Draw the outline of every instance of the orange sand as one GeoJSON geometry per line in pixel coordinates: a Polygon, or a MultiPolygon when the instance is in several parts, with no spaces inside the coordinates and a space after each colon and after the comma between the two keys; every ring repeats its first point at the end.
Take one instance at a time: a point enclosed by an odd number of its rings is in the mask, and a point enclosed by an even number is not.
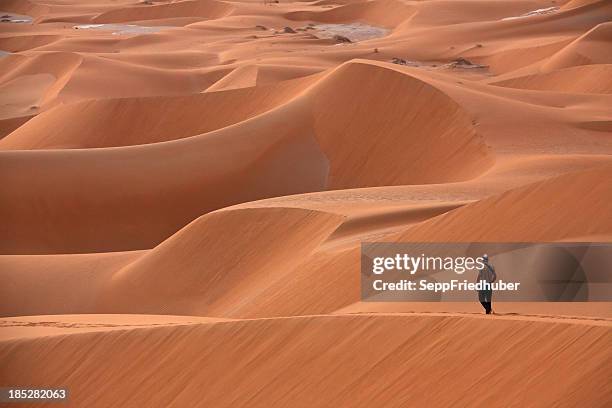
{"type": "Polygon", "coordinates": [[[484,316],[478,303],[369,303],[360,301],[360,243],[366,241],[612,241],[612,2],[605,0],[421,0],[332,0],[268,3],[258,0],[2,0],[0,14],[30,15],[32,23],[0,22],[0,132],[0,386],[60,386],[70,388],[70,407],[266,407],[611,406],[612,303],[497,303],[497,316],[484,316]],[[348,28],[387,30],[384,36],[351,43],[316,37],[319,24],[348,28]],[[460,56],[482,67],[452,65],[460,56]],[[525,18],[526,13],[553,6],[559,9],[525,18]],[[86,27],[93,24],[113,24],[106,29],[86,27]]]}

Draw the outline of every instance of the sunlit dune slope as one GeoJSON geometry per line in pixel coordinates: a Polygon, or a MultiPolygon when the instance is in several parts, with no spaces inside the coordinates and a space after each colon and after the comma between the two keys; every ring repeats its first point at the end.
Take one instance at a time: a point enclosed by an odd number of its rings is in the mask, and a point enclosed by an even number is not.
{"type": "MultiPolygon", "coordinates": [[[[606,378],[608,349],[611,338],[610,323],[588,319],[568,320],[549,318],[500,317],[492,321],[485,316],[420,314],[406,315],[335,315],[186,324],[175,323],[167,326],[130,328],[130,320],[126,319],[126,328],[61,335],[44,336],[53,329],[53,321],[38,326],[39,337],[0,341],[1,381],[5,382],[10,372],[12,381],[66,386],[71,390],[70,401],[74,406],[105,407],[152,407],[213,406],[220,407],[353,406],[357,407],[422,405],[445,406],[454,404],[560,406],[576,406],[587,400],[592,407],[603,407],[611,386],[606,378]]],[[[3,319],[0,324],[10,324],[10,319],[3,319]]]]}
{"type": "Polygon", "coordinates": [[[97,300],[103,288],[115,272],[144,254],[144,251],[113,253],[51,255],[0,255],[0,279],[3,283],[0,287],[0,316],[34,315],[44,313],[52,314],[73,313],[95,313],[99,311],[97,300]],[[24,297],[23,292],[27,291],[28,295],[24,297]]]}
{"type": "Polygon", "coordinates": [[[338,23],[356,21],[361,21],[366,23],[388,27],[393,27],[410,17],[414,12],[412,8],[406,3],[398,0],[374,0],[370,1],[358,1],[348,2],[332,9],[316,11],[293,11],[284,16],[290,20],[309,20],[330,23],[338,23]]]}
{"type": "Polygon", "coordinates": [[[584,65],[557,70],[550,73],[529,75],[494,83],[496,85],[513,88],[549,91],[579,93],[599,93],[608,94],[612,93],[612,64],[599,64],[595,65],[584,65]]]}
{"type": "Polygon", "coordinates": [[[550,241],[588,238],[592,236],[612,236],[612,218],[608,216],[612,210],[610,198],[612,194],[612,185],[609,181],[612,177],[612,166],[607,165],[592,170],[564,175],[507,192],[469,205],[435,219],[429,220],[405,232],[400,238],[410,240],[488,241],[495,240],[506,242],[535,241],[550,241]]]}
{"type": "MultiPolygon", "coordinates": [[[[204,216],[134,262],[120,269],[115,268],[98,309],[102,312],[184,314],[239,317],[328,313],[359,300],[359,244],[361,237],[376,229],[380,218],[370,217],[344,241],[333,231],[339,231],[344,218],[336,214],[280,207],[220,211],[204,216]],[[276,236],[284,236],[284,242],[275,242],[276,236]],[[226,239],[235,244],[231,248],[226,245],[226,239]]],[[[454,209],[448,208],[439,215],[431,213],[419,222],[378,237],[386,241],[438,241],[559,240],[610,239],[612,227],[605,215],[610,213],[609,198],[612,193],[609,186],[610,166],[599,169],[569,174],[523,187],[454,209]],[[528,213],[515,203],[540,209],[528,213]],[[501,222],[501,214],[513,214],[507,223],[501,222]],[[556,205],[548,208],[541,203],[553,199],[556,205]],[[580,208],[591,208],[587,213],[580,208]]]]}
{"type": "MultiPolygon", "coordinates": [[[[561,176],[550,181],[539,182],[460,207],[388,235],[377,237],[376,241],[403,242],[454,242],[482,241],[487,242],[510,241],[533,241],[582,240],[609,241],[612,237],[612,225],[609,218],[611,190],[609,181],[611,169],[607,168],[561,176]],[[587,207],[590,211],[581,211],[587,207]]],[[[291,279],[280,281],[269,288],[251,303],[243,306],[235,312],[233,316],[278,316],[300,314],[327,313],[350,304],[360,299],[360,243],[358,238],[351,244],[323,246],[294,269],[291,279]],[[332,291],[335,296],[325,296],[332,291]]]]}
{"type": "Polygon", "coordinates": [[[607,22],[596,26],[565,47],[554,55],[541,67],[546,72],[574,66],[597,64],[608,64],[612,62],[612,57],[607,50],[612,39],[612,22],[607,22]]]}
{"type": "Polygon", "coordinates": [[[169,314],[201,314],[205,310],[212,315],[229,315],[232,308],[239,304],[248,304],[250,298],[257,297],[262,291],[275,282],[291,278],[291,272],[303,259],[308,257],[342,222],[343,217],[334,214],[297,209],[272,208],[268,209],[250,209],[212,213],[198,219],[136,261],[115,272],[107,287],[103,291],[99,310],[115,310],[120,312],[131,309],[138,303],[137,309],[150,312],[163,308],[169,314]],[[192,313],[185,313],[184,307],[193,307],[192,313]]]}
{"type": "Polygon", "coordinates": [[[151,20],[178,17],[200,17],[210,19],[222,17],[228,14],[232,11],[232,6],[224,2],[213,0],[185,0],[165,4],[153,5],[153,7],[143,7],[139,5],[121,8],[105,12],[92,19],[93,23],[118,23],[134,21],[151,20]]]}
{"type": "MultiPolygon", "coordinates": [[[[150,248],[192,219],[209,211],[241,202],[281,195],[350,187],[431,183],[469,179],[485,171],[493,162],[493,156],[482,139],[474,130],[469,117],[452,99],[428,84],[390,68],[358,62],[340,67],[284,105],[240,123],[189,138],[148,145],[110,149],[56,150],[1,152],[3,195],[0,210],[11,222],[2,229],[17,238],[4,242],[4,253],[49,253],[114,251],[150,248]],[[382,92],[383,83],[392,84],[392,92],[382,92]],[[369,77],[368,86],[356,87],[364,77],[369,77]],[[396,122],[391,119],[401,114],[405,122],[396,122]],[[31,205],[43,199],[45,207],[31,205]],[[70,217],[65,216],[67,208],[72,208],[70,217]],[[19,204],[10,197],[21,197],[19,204]]],[[[101,106],[109,113],[121,106],[131,106],[129,102],[101,106]]],[[[184,111],[176,108],[175,113],[181,116],[184,111]]],[[[123,120],[128,123],[131,116],[126,114],[123,120]]],[[[1,142],[9,143],[12,135],[1,142]]],[[[139,110],[137,101],[132,109],[139,110]]],[[[34,121],[25,126],[37,126],[34,121]]],[[[91,112],[98,111],[95,103],[91,112]]]]}
{"type": "MultiPolygon", "coordinates": [[[[472,302],[379,302],[361,299],[361,244],[366,242],[612,242],[612,1],[606,0],[331,0],[307,1],[211,0],[1,0],[0,5],[0,379],[0,386],[67,387],[70,395],[65,407],[446,407],[451,406],[612,407],[611,368],[612,302],[499,302],[494,294],[494,315],[485,315],[475,293],[472,302]]],[[[489,251],[502,280],[509,266],[489,251]]]]}

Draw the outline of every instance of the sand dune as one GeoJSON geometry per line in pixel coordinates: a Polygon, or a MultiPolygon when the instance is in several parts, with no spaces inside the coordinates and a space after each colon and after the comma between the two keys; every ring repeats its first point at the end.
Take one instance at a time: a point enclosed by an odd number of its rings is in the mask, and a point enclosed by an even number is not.
{"type": "MultiPolygon", "coordinates": [[[[131,250],[149,248],[165,238],[190,217],[236,203],[274,196],[339,188],[454,181],[471,178],[486,170],[494,161],[482,139],[476,134],[467,115],[452,100],[429,85],[388,68],[359,62],[347,64],[334,71],[292,101],[269,112],[241,123],[183,140],[159,144],[117,149],[22,151],[0,153],[7,172],[2,177],[4,198],[1,210],[12,222],[3,227],[8,234],[17,234],[22,237],[3,243],[4,253],[48,253],[131,250]],[[227,157],[234,161],[243,156],[242,172],[228,172],[229,167],[211,146],[226,146],[227,157]],[[47,208],[18,204],[9,198],[15,196],[45,199],[47,208]],[[356,95],[352,94],[359,76],[373,74],[371,88],[364,88],[356,95]],[[81,203],[71,218],[66,218],[58,209],[75,199],[81,203]],[[389,95],[376,92],[377,81],[391,81],[396,93],[389,95]],[[409,91],[417,98],[390,108],[391,99],[409,91]],[[171,192],[174,200],[184,199],[185,205],[180,210],[156,194],[171,192]],[[174,177],[176,172],[201,174],[196,181],[186,184],[174,177]],[[388,120],[401,111],[408,122],[398,126],[388,120]],[[366,108],[372,113],[361,121],[351,119],[366,108]],[[64,181],[54,185],[51,196],[46,191],[50,178],[64,181]],[[127,208],[123,203],[127,196],[140,197],[127,208]],[[108,191],[104,185],[123,185],[121,190],[108,191]],[[209,189],[226,189],[223,194],[210,194],[209,189]],[[360,104],[348,104],[357,97],[362,99],[360,104]],[[424,122],[435,113],[436,122],[424,122]],[[121,162],[130,164],[129,169],[118,166],[121,162]],[[380,105],[372,106],[370,101],[379,99],[380,105]],[[277,127],[271,134],[268,129],[273,123],[277,127]],[[238,139],[251,140],[240,145],[238,139]],[[406,146],[404,151],[391,146],[406,146]],[[370,158],[364,166],[365,154],[370,158]],[[412,132],[407,139],[404,132],[412,132]]],[[[10,135],[0,142],[8,145],[14,136],[10,135]]]]}
{"type": "Polygon", "coordinates": [[[198,219],[138,260],[115,272],[103,295],[101,309],[123,311],[135,308],[148,312],[163,309],[172,314],[228,315],[236,305],[248,303],[250,297],[256,297],[268,287],[291,276],[292,269],[315,250],[342,222],[343,217],[332,214],[296,209],[273,208],[255,210],[251,209],[212,213],[198,219]],[[175,254],[184,254],[184,264],[176,263],[175,254]],[[172,284],[168,284],[168,275],[173,275],[172,284]],[[227,251],[229,244],[236,250],[227,251]],[[186,314],[185,307],[194,309],[186,314]],[[140,296],[140,300],[136,302],[134,296],[140,296]],[[214,240],[215,246],[209,245],[214,240]],[[177,304],[170,299],[177,299],[177,304]]]}
{"type": "Polygon", "coordinates": [[[0,312],[3,316],[30,315],[40,314],[45,310],[52,314],[73,313],[94,313],[98,311],[96,304],[99,293],[115,272],[145,253],[134,250],[134,252],[89,254],[45,255],[0,255],[0,274],[3,284],[1,288],[0,312]],[[22,295],[26,287],[29,294],[28,298],[22,295]]]}
{"type": "Polygon", "coordinates": [[[82,58],[74,53],[54,53],[31,56],[11,55],[4,58],[0,61],[5,73],[0,78],[8,103],[2,107],[8,106],[12,109],[2,115],[5,117],[24,116],[29,114],[36,113],[54,101],[58,94],[70,79],[73,73],[82,62],[82,58]],[[16,95],[19,99],[15,101],[10,101],[11,95],[16,95]],[[25,95],[31,95],[26,100],[20,98],[25,95]]]}
{"type": "MultiPolygon", "coordinates": [[[[604,221],[610,210],[608,202],[597,199],[609,192],[610,166],[599,169],[573,173],[523,187],[476,202],[443,206],[405,205],[398,212],[398,205],[375,212],[368,208],[358,212],[349,207],[328,207],[326,212],[299,208],[311,206],[307,200],[295,202],[292,211],[281,202],[269,207],[228,209],[201,217],[149,252],[131,256],[134,261],[124,266],[103,266],[93,290],[103,296],[97,305],[73,303],[68,309],[59,309],[51,302],[40,301],[34,310],[52,310],[56,312],[82,313],[94,310],[106,313],[157,313],[239,317],[325,313],[344,307],[359,300],[359,242],[376,232],[387,241],[426,241],[444,239],[455,241],[532,240],[536,241],[581,240],[594,236],[609,240],[612,226],[604,221]],[[519,223],[516,216],[507,224],[500,222],[501,214],[526,211],[530,207],[541,208],[519,223]],[[538,204],[551,196],[575,196],[580,198],[560,200],[556,207],[548,208],[538,204]],[[565,215],[585,206],[592,209],[580,218],[574,215],[570,223],[565,215]],[[285,237],[284,242],[273,243],[279,234],[285,237]],[[304,245],[305,236],[310,238],[309,246],[304,245]],[[334,297],[324,296],[329,291],[335,293],[334,297]],[[234,243],[229,250],[225,240],[234,243]],[[319,276],[331,276],[322,281],[319,276]],[[241,243],[234,237],[238,233],[241,243]]],[[[8,276],[18,276],[23,268],[13,262],[24,262],[29,258],[14,258],[4,257],[8,276]]],[[[61,258],[31,258],[38,262],[62,262],[61,258]]],[[[54,280],[63,281],[72,275],[57,271],[54,280]]],[[[27,287],[30,281],[17,279],[14,284],[16,288],[27,287]]],[[[56,288],[52,298],[62,298],[64,289],[56,288]]],[[[3,315],[8,315],[9,302],[2,310],[3,315]]],[[[32,279],[40,273],[33,272],[32,279]]]]}
{"type": "MultiPolygon", "coordinates": [[[[595,235],[598,240],[609,241],[612,230],[606,215],[610,210],[609,205],[598,197],[610,193],[609,180],[610,168],[561,176],[551,181],[539,182],[448,211],[416,224],[397,229],[377,238],[377,240],[395,242],[419,242],[428,241],[459,242],[482,241],[487,242],[531,240],[535,241],[588,240],[595,235]],[[576,193],[579,199],[555,202],[555,206],[550,208],[541,204],[552,196],[576,193]],[[583,214],[581,218],[570,219],[563,217],[577,208],[590,208],[594,210],[583,214]],[[512,214],[524,213],[527,206],[534,206],[539,210],[531,209],[529,217],[521,217],[512,214]],[[507,224],[502,222],[502,214],[512,215],[507,224]]],[[[260,316],[328,313],[358,301],[360,294],[359,287],[360,237],[354,237],[353,241],[339,246],[335,245],[323,246],[314,254],[303,261],[293,272],[293,279],[279,282],[270,288],[261,296],[232,316],[260,316]],[[330,276],[326,280],[316,279],[321,276],[330,276]],[[324,296],[331,290],[335,296],[324,296]]]]}
{"type": "MultiPolygon", "coordinates": [[[[541,399],[554,404],[570,406],[592,400],[592,406],[602,407],[610,388],[606,378],[610,333],[610,321],[572,320],[499,316],[493,323],[483,317],[459,314],[439,315],[425,314],[307,316],[303,317],[169,325],[106,330],[58,335],[52,322],[37,328],[39,337],[0,341],[0,357],[14,380],[25,383],[63,384],[71,388],[71,403],[77,406],[248,406],[288,406],[299,400],[300,406],[383,406],[473,404],[529,405],[541,399]],[[66,365],[65,358],[82,362],[76,367],[66,365]],[[137,379],[139,387],[133,390],[129,378],[137,379]],[[488,358],[482,358],[483,349],[487,352],[488,358]],[[45,337],[44,332],[57,333],[45,337]],[[433,377],[437,381],[422,381],[433,377]],[[517,353],[524,357],[516,360],[517,353]]],[[[1,324],[11,324],[9,319],[3,319],[1,324]]]]}
{"type": "Polygon", "coordinates": [[[315,132],[324,152],[331,162],[330,188],[343,188],[401,184],[421,184],[468,179],[479,174],[492,164],[493,159],[484,141],[473,129],[469,116],[451,99],[426,83],[401,74],[387,66],[360,63],[342,65],[335,73],[314,86],[310,92],[314,98],[315,132]],[[402,124],[393,123],[389,118],[401,114],[404,119],[402,124]],[[364,76],[370,79],[358,89],[357,84],[364,76]],[[390,89],[384,93],[377,91],[384,86],[390,89]],[[352,152],[348,156],[345,150],[350,144],[352,152]],[[391,146],[404,146],[407,148],[394,150],[391,146]],[[427,123],[419,122],[420,118],[428,118],[427,123]],[[367,118],[367,123],[363,122],[357,118],[367,118]]]}
{"type": "Polygon", "coordinates": [[[493,239],[504,241],[532,240],[536,242],[569,239],[580,241],[581,236],[587,236],[604,234],[608,237],[612,229],[612,219],[606,215],[610,213],[610,203],[604,199],[612,190],[609,180],[612,175],[612,167],[608,165],[603,167],[582,172],[572,173],[510,191],[469,205],[454,212],[425,222],[408,230],[402,238],[430,241],[427,236],[437,239],[447,239],[453,241],[485,241],[493,239]],[[507,217],[508,223],[502,222],[501,213],[507,217]],[[589,211],[579,211],[580,208],[589,208],[589,211]],[[549,197],[556,197],[555,201],[551,203],[549,197]]]}
{"type": "Polygon", "coordinates": [[[295,91],[301,89],[301,82],[272,87],[254,88],[229,92],[170,97],[105,99],[77,103],[59,107],[38,116],[29,124],[20,128],[9,138],[2,142],[2,148],[9,150],[61,148],[86,148],[109,147],[152,143],[173,140],[206,133],[244,121],[281,105],[291,98],[295,91]],[[70,121],[66,119],[76,114],[83,117],[84,121],[70,121]],[[202,120],[201,111],[207,112],[206,120],[202,120]],[[140,121],[135,121],[134,117],[140,117],[140,121]],[[95,120],[96,126],[90,126],[95,120]]]}
{"type": "Polygon", "coordinates": [[[479,302],[366,302],[361,299],[360,267],[362,242],[612,242],[612,59],[612,2],[605,0],[374,0],[268,1],[254,0],[4,0],[0,4],[0,259],[0,385],[69,387],[69,407],[282,407],[611,406],[610,353],[612,302],[494,302],[495,316],[484,316],[479,302]]]}
{"type": "Polygon", "coordinates": [[[5,51],[14,52],[19,52],[35,48],[52,43],[61,39],[61,36],[57,35],[46,35],[42,34],[38,35],[30,35],[24,34],[22,35],[13,35],[6,37],[0,37],[0,48],[5,51]]]}
{"type": "Polygon", "coordinates": [[[541,68],[546,72],[574,66],[598,64],[604,64],[612,62],[612,58],[608,53],[604,51],[612,38],[612,22],[599,24],[552,56],[549,59],[541,68]]]}
{"type": "Polygon", "coordinates": [[[164,143],[117,149],[103,149],[20,151],[2,153],[2,195],[0,213],[15,222],[2,226],[3,235],[15,238],[2,241],[4,253],[51,253],[112,251],[150,248],[199,215],[235,203],[284,194],[321,190],[325,187],[329,164],[311,135],[293,132],[300,123],[288,124],[273,135],[256,129],[262,125],[256,122],[235,131],[231,128],[222,132],[173,142],[173,148],[164,143]],[[79,201],[69,217],[60,209],[79,201]],[[177,174],[195,175],[191,181],[176,178],[177,174]],[[228,146],[225,157],[221,156],[218,146],[228,146]],[[13,197],[20,197],[31,204],[18,203],[13,197]],[[36,205],[39,199],[46,203],[44,208],[36,205]],[[63,183],[55,184],[50,181],[64,179],[63,183]],[[131,204],[126,206],[126,197],[131,197],[131,204]],[[251,140],[240,144],[240,139],[251,140]],[[232,170],[233,163],[239,164],[232,170]]]}
{"type": "Polygon", "coordinates": [[[595,65],[585,65],[563,69],[544,74],[539,74],[516,78],[494,83],[496,85],[516,88],[538,90],[544,90],[574,93],[603,93],[607,94],[612,93],[612,81],[608,81],[607,78],[612,78],[612,64],[597,64],[595,65]]]}
{"type": "Polygon", "coordinates": [[[301,21],[305,20],[334,23],[340,23],[354,21],[363,21],[375,25],[379,25],[387,27],[393,27],[410,17],[414,13],[413,9],[401,1],[395,0],[373,0],[371,1],[357,1],[348,3],[328,10],[312,11],[298,11],[290,12],[284,16],[290,20],[296,20],[301,21]]]}
{"type": "Polygon", "coordinates": [[[50,11],[50,7],[43,4],[39,4],[38,2],[27,0],[7,0],[3,2],[2,7],[3,11],[13,12],[25,15],[37,16],[46,13],[50,11]]]}
{"type": "Polygon", "coordinates": [[[18,128],[34,116],[24,116],[20,117],[18,116],[14,117],[8,119],[0,120],[0,140],[13,131],[18,128]]]}
{"type": "Polygon", "coordinates": [[[210,19],[223,17],[227,15],[232,11],[232,7],[227,3],[214,0],[185,0],[167,4],[163,4],[148,6],[125,7],[103,13],[93,18],[92,23],[116,23],[133,21],[152,20],[164,19],[176,17],[197,17],[210,19]]]}

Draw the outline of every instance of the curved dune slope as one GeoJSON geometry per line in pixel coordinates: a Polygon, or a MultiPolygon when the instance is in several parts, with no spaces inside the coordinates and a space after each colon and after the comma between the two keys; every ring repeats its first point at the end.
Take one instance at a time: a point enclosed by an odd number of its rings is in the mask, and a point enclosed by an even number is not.
{"type": "Polygon", "coordinates": [[[399,240],[418,241],[443,240],[464,242],[497,240],[501,242],[524,242],[528,240],[540,242],[586,238],[593,236],[612,236],[612,218],[608,216],[612,210],[612,185],[609,181],[612,177],[612,166],[608,165],[590,170],[564,175],[516,189],[469,205],[416,226],[403,233],[399,240]]]}
{"type": "MultiPolygon", "coordinates": [[[[69,388],[69,401],[39,405],[97,408],[259,407],[263,408],[408,407],[612,407],[612,302],[502,302],[494,295],[494,315],[485,315],[475,293],[472,301],[388,302],[361,300],[361,245],[365,242],[612,242],[612,0],[268,0],[0,0],[0,201],[0,386],[69,388]]],[[[506,281],[508,265],[490,251],[499,279],[506,281]]],[[[584,293],[586,300],[606,289],[599,285],[584,293]]]]}
{"type": "Polygon", "coordinates": [[[414,13],[413,8],[401,1],[395,0],[373,0],[371,1],[357,1],[342,5],[328,10],[316,11],[295,11],[285,14],[285,17],[290,20],[302,21],[307,20],[329,23],[339,23],[357,21],[362,21],[370,24],[390,27],[394,27],[408,18],[414,13]]]}
{"type": "Polygon", "coordinates": [[[7,119],[0,119],[0,141],[6,136],[21,126],[33,117],[31,116],[20,116],[22,117],[16,116],[18,117],[14,117],[7,119]]]}
{"type": "Polygon", "coordinates": [[[108,149],[57,150],[0,152],[0,181],[4,187],[0,193],[0,214],[13,221],[0,226],[1,251],[5,253],[63,253],[112,251],[151,248],[189,222],[206,212],[232,204],[273,196],[324,189],[328,171],[328,163],[309,131],[295,132],[300,123],[286,124],[278,123],[275,133],[271,133],[259,123],[251,123],[238,129],[229,128],[206,136],[144,146],[108,149]]]}
{"type": "MultiPolygon", "coordinates": [[[[576,406],[587,400],[592,407],[603,407],[610,391],[608,355],[611,338],[610,322],[585,319],[573,320],[498,316],[493,321],[487,316],[418,314],[370,315],[318,316],[189,324],[176,320],[175,324],[134,328],[126,317],[125,330],[93,328],[88,332],[58,335],[51,317],[37,327],[40,336],[0,341],[0,360],[3,364],[0,381],[7,382],[7,373],[17,383],[61,385],[70,389],[70,402],[75,406],[102,407],[185,407],[279,407],[296,406],[322,407],[337,406],[370,407],[477,405],[553,405],[576,406]]],[[[0,321],[3,326],[13,324],[9,318],[0,321]]]]}
{"type": "Polygon", "coordinates": [[[21,35],[13,35],[6,37],[0,37],[0,49],[11,52],[18,52],[27,50],[50,44],[61,39],[61,35],[32,35],[25,34],[21,35]]]}
{"type": "MultiPolygon", "coordinates": [[[[612,171],[611,166],[594,170],[567,174],[554,179],[535,183],[468,204],[379,238],[378,241],[401,242],[468,242],[472,241],[495,242],[513,241],[524,242],[547,242],[559,240],[610,240],[612,236],[612,220],[607,216],[612,210],[611,202],[612,192],[609,181],[612,171]],[[581,210],[589,207],[589,211],[581,210]]],[[[356,240],[341,247],[324,246],[302,262],[293,272],[292,279],[276,282],[250,304],[244,306],[231,316],[250,317],[329,313],[360,300],[360,239],[356,240]],[[331,292],[335,296],[326,296],[331,292]]]]}
{"type": "Polygon", "coordinates": [[[58,52],[56,53],[45,53],[29,56],[24,56],[16,54],[0,59],[0,67],[3,72],[0,76],[0,90],[3,94],[4,103],[0,110],[0,115],[6,117],[24,116],[34,114],[45,108],[54,101],[57,96],[70,80],[74,72],[83,61],[82,57],[75,53],[58,52]]]}
{"type": "Polygon", "coordinates": [[[234,9],[231,5],[224,2],[213,0],[184,0],[164,4],[160,4],[149,6],[140,5],[131,7],[125,7],[112,10],[102,13],[92,19],[92,23],[120,23],[134,21],[165,19],[179,17],[201,17],[209,19],[213,19],[223,17],[229,14],[234,9]]]}
{"type": "Polygon", "coordinates": [[[277,281],[291,278],[292,269],[315,250],[342,222],[343,216],[309,210],[282,208],[263,208],[214,212],[199,218],[152,250],[147,255],[116,272],[106,289],[99,310],[116,311],[122,312],[137,306],[140,312],[158,313],[160,308],[165,310],[164,314],[186,313],[185,307],[193,308],[191,314],[227,315],[235,305],[248,303],[250,298],[256,297],[267,287],[277,281]],[[141,300],[135,302],[135,296],[141,300]]]}
{"type": "Polygon", "coordinates": [[[564,68],[581,65],[602,64],[608,64],[612,63],[612,56],[609,50],[609,46],[612,39],[612,22],[608,22],[597,25],[552,56],[541,68],[544,72],[548,72],[564,68]]]}
{"type": "Polygon", "coordinates": [[[604,0],[571,0],[562,5],[561,8],[563,10],[570,9],[587,5],[595,3],[602,3],[606,1],[604,0]]]}
{"type": "MultiPolygon", "coordinates": [[[[172,98],[102,100],[62,106],[40,115],[0,142],[0,150],[22,149],[102,147],[149,143],[182,138],[208,132],[240,122],[288,103],[301,118],[293,118],[298,123],[308,122],[331,166],[328,188],[340,188],[452,181],[472,178],[488,168],[493,162],[492,155],[473,129],[470,118],[458,104],[432,86],[420,80],[395,70],[390,65],[376,65],[362,61],[345,64],[308,88],[313,79],[299,79],[269,87],[172,98]],[[79,114],[81,121],[70,120],[79,114]],[[367,78],[367,87],[360,84],[367,78]],[[307,89],[303,96],[292,101],[307,89]]],[[[278,114],[272,111],[269,119],[264,116],[258,122],[270,122],[278,114]]],[[[224,86],[227,76],[211,89],[224,86]]]]}
{"type": "Polygon", "coordinates": [[[612,93],[612,64],[598,64],[594,65],[585,65],[557,70],[547,73],[530,75],[492,83],[494,85],[512,88],[552,91],[574,93],[597,93],[608,94],[612,93]]]}
{"type": "Polygon", "coordinates": [[[334,71],[296,99],[267,113],[234,125],[195,137],[163,143],[114,149],[95,149],[0,152],[3,188],[0,212],[10,221],[1,227],[8,239],[0,243],[0,250],[6,253],[48,253],[113,251],[150,248],[199,215],[229,205],[268,197],[337,188],[428,183],[469,179],[486,170],[493,162],[492,155],[473,129],[466,113],[447,96],[426,83],[387,67],[362,63],[350,63],[334,71]],[[383,92],[379,87],[388,82],[393,85],[391,92],[383,92]],[[399,115],[407,119],[403,124],[391,121],[399,115]],[[357,86],[366,77],[370,78],[367,86],[357,86]]]}
{"type": "Polygon", "coordinates": [[[31,123],[16,130],[11,136],[0,142],[0,149],[8,150],[78,148],[95,148],[147,144],[183,138],[213,131],[249,119],[284,103],[303,85],[300,81],[271,87],[255,88],[219,93],[209,93],[184,96],[136,98],[104,99],[80,102],[58,107],[35,117],[31,123]],[[78,121],[72,120],[75,116],[80,117],[78,121]]]}
{"type": "Polygon", "coordinates": [[[330,75],[312,87],[307,94],[313,101],[314,130],[322,149],[330,160],[330,189],[387,185],[436,183],[469,179],[483,172],[493,164],[492,154],[481,137],[475,132],[468,114],[447,95],[427,83],[408,74],[397,70],[390,64],[376,64],[360,61],[342,65],[330,75]]]}
{"type": "MultiPolygon", "coordinates": [[[[383,47],[388,58],[399,57],[412,61],[418,65],[444,64],[461,57],[479,64],[487,65],[488,69],[472,76],[481,79],[483,74],[495,75],[525,69],[527,75],[537,69],[536,63],[546,63],[549,57],[599,24],[608,24],[612,15],[612,3],[603,1],[540,16],[507,20],[504,18],[519,16],[525,12],[540,8],[538,4],[517,1],[495,2],[495,7],[488,2],[468,1],[464,8],[462,1],[440,2],[416,2],[417,14],[396,28],[390,41],[378,40],[375,45],[383,47]],[[479,16],[468,20],[457,21],[463,13],[479,16]],[[456,13],[448,12],[454,8],[458,9],[456,13]]],[[[592,55],[597,60],[605,59],[605,45],[592,55]]],[[[454,70],[453,75],[461,76],[475,74],[474,70],[462,70],[454,70]]]]}
{"type": "Polygon", "coordinates": [[[0,279],[3,283],[0,287],[0,316],[34,315],[44,313],[50,314],[79,313],[98,313],[97,300],[103,287],[112,277],[114,273],[127,264],[134,261],[145,253],[141,251],[91,254],[47,255],[0,255],[0,279]],[[28,296],[23,296],[24,291],[28,291],[28,296]]]}
{"type": "Polygon", "coordinates": [[[50,7],[43,4],[39,4],[38,2],[27,0],[3,0],[1,7],[2,7],[2,11],[6,11],[24,15],[34,16],[38,16],[43,14],[49,12],[50,7]]]}
{"type": "Polygon", "coordinates": [[[250,65],[248,66],[243,66],[235,69],[207,89],[206,92],[252,87],[256,86],[258,74],[258,67],[250,65]]]}
{"type": "MultiPolygon", "coordinates": [[[[96,309],[101,312],[183,314],[234,317],[275,316],[322,313],[329,313],[359,300],[359,252],[360,234],[367,234],[367,228],[356,231],[352,240],[335,246],[336,232],[346,225],[340,215],[296,208],[262,207],[224,210],[203,216],[131,264],[115,272],[112,280],[105,288],[105,298],[96,309]],[[284,242],[274,242],[280,236],[284,237],[284,242]]],[[[612,236],[612,223],[608,222],[612,192],[608,182],[612,168],[608,166],[599,169],[567,174],[554,179],[536,183],[457,208],[427,215],[427,219],[381,238],[385,241],[409,242],[436,241],[550,241],[612,236]],[[505,222],[500,214],[511,214],[505,222]],[[541,204],[552,200],[554,207],[541,204]],[[580,208],[590,208],[589,212],[580,212],[580,208]],[[541,208],[527,212],[525,208],[541,208]]],[[[373,217],[371,223],[381,222],[373,217]]]]}
{"type": "Polygon", "coordinates": [[[443,204],[430,200],[429,204],[401,199],[412,196],[408,191],[390,201],[391,191],[384,195],[377,193],[378,188],[370,192],[360,189],[306,194],[248,203],[202,216],[152,250],[117,253],[53,255],[0,255],[0,280],[9,283],[0,289],[0,315],[33,314],[122,312],[136,310],[155,313],[172,311],[221,316],[248,316],[254,302],[260,302],[260,292],[271,285],[276,289],[273,299],[284,299],[283,288],[276,283],[295,280],[294,268],[300,263],[314,256],[321,246],[354,246],[356,241],[375,234],[388,234],[390,229],[402,228],[456,208],[464,203],[460,201],[443,204]],[[25,290],[40,295],[28,300],[19,295],[25,290]],[[241,242],[240,251],[230,250],[235,242],[241,242]],[[298,246],[290,243],[299,239],[298,246]],[[318,210],[319,205],[329,210],[318,210]]]}
{"type": "MultiPolygon", "coordinates": [[[[199,68],[177,69],[168,69],[151,64],[139,64],[132,61],[125,61],[116,56],[96,56],[73,52],[44,51],[46,52],[33,52],[26,55],[12,54],[0,60],[0,66],[3,72],[0,76],[0,87],[4,88],[19,81],[18,87],[10,92],[3,91],[7,98],[24,94],[25,89],[31,88],[40,94],[35,101],[35,110],[28,113],[40,113],[60,104],[71,103],[86,100],[90,101],[99,99],[167,95],[186,95],[198,93],[207,88],[222,77],[228,72],[228,68],[212,69],[199,68]],[[32,77],[44,75],[49,78],[49,85],[29,86],[23,83],[32,77]]],[[[8,105],[26,111],[33,105],[23,102],[19,104],[13,103],[8,105]]]]}

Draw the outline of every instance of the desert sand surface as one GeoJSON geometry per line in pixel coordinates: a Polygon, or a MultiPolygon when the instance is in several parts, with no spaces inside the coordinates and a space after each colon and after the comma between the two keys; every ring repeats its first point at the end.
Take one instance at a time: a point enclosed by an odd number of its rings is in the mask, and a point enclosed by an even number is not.
{"type": "MultiPolygon", "coordinates": [[[[457,406],[604,407],[612,406],[612,302],[497,303],[494,316],[485,316],[479,303],[362,302],[360,294],[360,249],[363,242],[612,242],[612,2],[605,0],[329,0],[309,1],[213,0],[1,0],[0,11],[0,386],[68,387],[70,407],[453,407],[457,406]]],[[[27,403],[15,406],[61,406],[27,403]]]]}

